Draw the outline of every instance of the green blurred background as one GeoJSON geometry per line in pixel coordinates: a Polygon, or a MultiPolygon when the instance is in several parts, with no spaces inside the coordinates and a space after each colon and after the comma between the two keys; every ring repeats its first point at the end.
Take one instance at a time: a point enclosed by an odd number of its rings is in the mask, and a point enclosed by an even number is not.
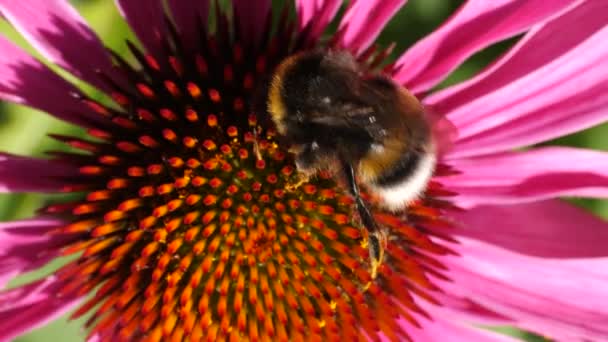
{"type": "MultiPolygon", "coordinates": [[[[0,150],[23,155],[44,156],[45,151],[59,149],[60,145],[46,136],[48,132],[77,135],[83,134],[80,129],[64,123],[40,112],[21,106],[0,103],[0,150]]],[[[435,28],[461,4],[461,0],[409,0],[407,4],[391,22],[379,39],[380,44],[385,45],[396,41],[395,54],[399,53],[435,28]]],[[[125,38],[134,40],[132,33],[119,15],[112,0],[81,0],[73,2],[82,15],[98,34],[106,45],[121,53],[126,54],[125,38]]],[[[16,194],[0,194],[0,221],[7,221],[31,216],[35,209],[47,202],[57,200],[58,195],[16,194]]],[[[83,341],[85,334],[80,325],[82,321],[68,321],[65,317],[15,340],[21,342],[48,341],[83,341]]],[[[444,87],[470,77],[513,44],[514,39],[495,45],[475,55],[468,60],[445,81],[439,87],[444,87]]],[[[554,144],[587,147],[608,151],[608,124],[547,143],[554,144]]],[[[608,218],[608,201],[571,199],[574,204],[586,207],[604,218],[608,218]]],[[[0,20],[0,32],[29,51],[38,56],[9,25],[0,20]]],[[[62,261],[57,261],[41,270],[24,276],[12,282],[9,286],[15,286],[36,278],[53,270],[62,261]]],[[[534,335],[507,328],[499,328],[500,331],[530,341],[543,341],[534,335]]],[[[91,88],[86,88],[93,97],[98,97],[91,88]]]]}

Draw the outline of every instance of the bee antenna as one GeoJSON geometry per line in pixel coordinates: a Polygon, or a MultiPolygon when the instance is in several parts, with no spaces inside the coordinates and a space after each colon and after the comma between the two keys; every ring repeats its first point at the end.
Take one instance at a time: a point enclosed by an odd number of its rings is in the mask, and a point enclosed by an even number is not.
{"type": "Polygon", "coordinates": [[[254,140],[253,142],[254,146],[254,152],[258,161],[263,159],[262,158],[261,153],[258,141],[258,130],[256,126],[253,130],[253,134],[254,140]]]}

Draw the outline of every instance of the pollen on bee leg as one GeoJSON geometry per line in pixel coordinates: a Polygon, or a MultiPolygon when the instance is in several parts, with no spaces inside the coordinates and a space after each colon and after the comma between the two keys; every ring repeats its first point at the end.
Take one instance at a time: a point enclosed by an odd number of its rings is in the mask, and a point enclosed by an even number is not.
{"type": "Polygon", "coordinates": [[[253,133],[254,137],[253,144],[254,152],[256,156],[256,160],[260,161],[262,158],[260,146],[258,140],[258,135],[257,130],[254,129],[253,133]]]}
{"type": "Polygon", "coordinates": [[[310,175],[308,174],[303,173],[299,172],[296,177],[296,181],[294,182],[289,182],[286,184],[285,189],[289,192],[293,192],[295,191],[304,184],[309,182],[310,178],[310,175]]]}
{"type": "Polygon", "coordinates": [[[370,265],[370,274],[372,279],[377,279],[378,271],[383,262],[384,257],[388,239],[388,232],[384,229],[380,228],[376,231],[368,233],[367,242],[367,246],[369,251],[370,265]]]}

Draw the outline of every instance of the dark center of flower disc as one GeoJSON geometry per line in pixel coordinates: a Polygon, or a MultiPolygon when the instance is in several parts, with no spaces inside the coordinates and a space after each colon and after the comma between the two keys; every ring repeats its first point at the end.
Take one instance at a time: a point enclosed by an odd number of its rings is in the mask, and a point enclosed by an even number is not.
{"type": "MultiPolygon", "coordinates": [[[[308,40],[305,32],[297,35],[290,20],[281,21],[274,36],[267,31],[259,47],[244,46],[226,16],[219,14],[217,31],[211,35],[202,28],[199,47],[183,47],[176,29],[165,40],[166,59],[160,60],[129,46],[140,67],[133,67],[116,55],[116,67],[125,77],[127,85],[101,74],[116,91],[110,94],[117,106],[107,106],[89,99],[81,99],[105,119],[90,130],[91,140],[54,136],[89,154],[63,154],[78,165],[81,176],[69,191],[86,192],[86,197],[78,202],[48,206],[44,211],[66,218],[71,222],[57,232],[73,241],[63,252],[79,256],[57,273],[67,284],[58,296],[73,296],[94,293],[73,316],[91,313],[88,325],[106,340],[255,340],[333,340],[388,337],[397,341],[407,337],[403,325],[414,324],[425,315],[417,301],[431,301],[434,288],[429,276],[441,277],[441,266],[431,256],[450,252],[435,241],[449,240],[442,231],[447,226],[440,217],[442,202],[433,197],[444,194],[438,185],[431,182],[424,198],[400,215],[375,210],[376,220],[389,231],[387,254],[376,280],[370,279],[366,238],[350,197],[331,175],[322,173],[296,188],[299,178],[291,156],[277,138],[263,106],[257,106],[269,74],[284,57],[319,43],[308,40]]],[[[373,68],[385,54],[369,52],[361,61],[373,68]]]]}

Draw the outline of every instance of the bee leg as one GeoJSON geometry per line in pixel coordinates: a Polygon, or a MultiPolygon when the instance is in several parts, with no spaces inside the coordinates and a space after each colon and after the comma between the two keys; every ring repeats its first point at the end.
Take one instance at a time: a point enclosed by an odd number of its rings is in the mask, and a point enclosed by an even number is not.
{"type": "Polygon", "coordinates": [[[297,179],[294,183],[290,183],[285,186],[285,188],[288,192],[292,192],[296,190],[301,186],[306,183],[310,180],[310,176],[306,174],[298,173],[297,178],[297,179]]]}
{"type": "Polygon", "coordinates": [[[368,233],[368,247],[371,266],[371,276],[374,280],[377,276],[378,269],[381,265],[384,257],[384,253],[387,241],[386,233],[379,227],[364,200],[361,198],[358,186],[355,179],[355,173],[351,164],[346,162],[342,162],[343,167],[346,178],[351,194],[355,199],[357,210],[361,220],[368,233]]]}
{"type": "Polygon", "coordinates": [[[254,142],[253,140],[254,147],[253,145],[255,156],[256,154],[256,160],[262,160],[262,157],[258,141],[258,131],[256,126],[253,130],[254,142]]]}

